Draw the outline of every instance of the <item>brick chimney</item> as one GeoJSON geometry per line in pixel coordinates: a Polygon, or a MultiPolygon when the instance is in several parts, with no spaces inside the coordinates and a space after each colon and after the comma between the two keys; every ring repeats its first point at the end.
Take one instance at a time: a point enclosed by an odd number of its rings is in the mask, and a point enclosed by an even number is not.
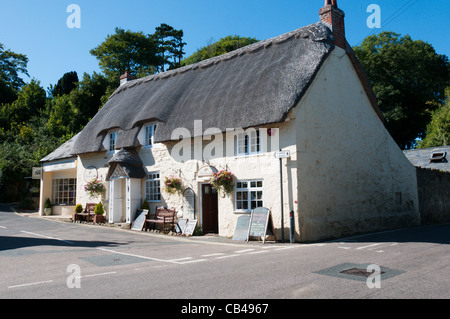
{"type": "Polygon", "coordinates": [[[320,20],[326,24],[330,27],[334,34],[335,40],[334,44],[339,47],[346,49],[345,26],[344,21],[345,13],[339,9],[337,4],[337,0],[325,0],[325,6],[319,10],[320,20]]]}
{"type": "Polygon", "coordinates": [[[136,79],[136,76],[132,75],[129,71],[127,71],[122,75],[120,77],[120,86],[128,82],[136,79]]]}

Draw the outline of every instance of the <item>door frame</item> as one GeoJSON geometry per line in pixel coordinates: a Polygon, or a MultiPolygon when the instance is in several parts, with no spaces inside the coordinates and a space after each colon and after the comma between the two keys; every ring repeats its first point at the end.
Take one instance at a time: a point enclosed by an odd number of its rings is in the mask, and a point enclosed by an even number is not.
{"type": "MultiPolygon", "coordinates": [[[[126,190],[125,193],[125,198],[122,198],[123,189],[122,184],[126,176],[122,176],[113,178],[108,182],[110,183],[109,188],[109,223],[113,224],[122,222],[123,208],[124,200],[126,203],[126,190]],[[121,200],[117,202],[118,198],[115,198],[115,193],[120,192],[121,200]],[[118,211],[118,205],[120,208],[120,217],[118,211]]],[[[126,187],[126,180],[125,182],[125,189],[126,187]]]]}
{"type": "MultiPolygon", "coordinates": [[[[200,223],[202,226],[203,229],[203,185],[210,185],[212,189],[212,186],[210,182],[200,182],[198,183],[199,191],[199,201],[200,223]]],[[[217,192],[217,230],[219,233],[219,207],[218,203],[219,197],[217,192]]]]}

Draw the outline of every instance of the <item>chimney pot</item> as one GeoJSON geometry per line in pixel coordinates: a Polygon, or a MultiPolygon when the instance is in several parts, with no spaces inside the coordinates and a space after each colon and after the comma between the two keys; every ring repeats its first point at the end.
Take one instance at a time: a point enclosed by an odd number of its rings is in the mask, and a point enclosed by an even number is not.
{"type": "Polygon", "coordinates": [[[128,82],[136,79],[136,76],[135,76],[128,71],[127,71],[122,75],[120,77],[120,86],[128,82]]]}

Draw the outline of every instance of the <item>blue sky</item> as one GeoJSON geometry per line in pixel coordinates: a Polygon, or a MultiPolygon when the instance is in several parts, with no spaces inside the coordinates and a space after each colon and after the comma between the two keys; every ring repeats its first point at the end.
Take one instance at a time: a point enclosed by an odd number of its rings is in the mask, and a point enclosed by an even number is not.
{"type": "MultiPolygon", "coordinates": [[[[6,48],[18,53],[26,54],[29,59],[28,70],[31,78],[25,78],[26,83],[32,78],[39,80],[45,89],[51,84],[55,84],[64,73],[75,70],[81,79],[84,72],[91,74],[95,71],[100,72],[97,60],[88,52],[104,40],[108,34],[113,34],[115,27],[151,34],[162,22],[184,31],[186,57],[205,45],[212,39],[216,41],[227,35],[237,35],[256,38],[262,40],[285,33],[318,21],[318,11],[324,5],[324,0],[231,0],[225,1],[207,0],[173,0],[169,1],[155,0],[17,0],[0,0],[0,41],[6,48]],[[66,22],[69,15],[66,8],[71,4],[77,4],[81,10],[81,28],[68,28],[66,22]]],[[[450,24],[449,19],[450,5],[448,0],[339,0],[338,5],[346,14],[346,29],[347,39],[352,46],[360,43],[366,36],[383,31],[393,31],[404,35],[408,34],[415,40],[423,40],[433,45],[437,53],[450,56],[450,43],[449,38],[450,24]],[[381,29],[369,29],[366,22],[370,14],[366,10],[370,4],[377,4],[381,10],[381,29]]]]}

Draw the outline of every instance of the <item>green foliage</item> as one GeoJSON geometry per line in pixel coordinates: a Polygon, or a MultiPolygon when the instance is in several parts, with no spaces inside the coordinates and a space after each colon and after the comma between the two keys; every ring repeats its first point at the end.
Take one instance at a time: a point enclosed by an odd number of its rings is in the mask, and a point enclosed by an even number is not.
{"type": "Polygon", "coordinates": [[[0,127],[7,131],[12,130],[17,133],[20,129],[19,126],[26,122],[30,121],[33,116],[39,116],[40,112],[45,108],[46,98],[45,90],[40,86],[40,82],[34,79],[32,79],[30,83],[25,85],[18,91],[17,98],[12,104],[5,104],[0,107],[1,112],[0,115],[0,127]]]}
{"type": "Polygon", "coordinates": [[[49,198],[48,197],[44,205],[44,208],[51,208],[52,207],[51,202],[49,198]]]}
{"type": "Polygon", "coordinates": [[[213,43],[212,39],[208,45],[198,50],[189,57],[181,61],[181,66],[189,65],[214,57],[219,56],[245,46],[258,42],[255,38],[245,37],[236,36],[228,36],[223,38],[218,41],[213,43]]]}
{"type": "Polygon", "coordinates": [[[234,189],[234,185],[233,174],[230,172],[226,170],[221,170],[221,171],[213,173],[213,177],[211,178],[210,182],[213,186],[220,193],[224,192],[223,193],[227,196],[231,194],[234,189]]]}
{"type": "Polygon", "coordinates": [[[52,91],[52,95],[55,95],[60,96],[65,94],[69,94],[72,90],[76,88],[77,86],[78,81],[79,81],[77,73],[74,71],[70,72],[68,72],[64,74],[62,78],[60,78],[55,86],[52,91]]]}
{"type": "Polygon", "coordinates": [[[89,52],[98,59],[100,68],[107,77],[119,78],[125,71],[129,71],[133,74],[141,76],[149,75],[156,72],[157,58],[156,54],[157,50],[157,46],[152,37],[140,32],[133,32],[129,30],[125,30],[117,27],[114,35],[108,35],[104,42],[89,52]]]}
{"type": "Polygon", "coordinates": [[[447,56],[437,54],[431,45],[423,41],[413,41],[409,35],[402,37],[394,32],[383,32],[379,34],[367,37],[360,46],[354,48],[355,53],[366,71],[378,101],[380,107],[387,122],[386,127],[399,146],[404,149],[412,146],[416,138],[424,136],[427,124],[430,119],[430,113],[442,103],[445,97],[444,89],[449,83],[449,62],[447,56]]]}
{"type": "Polygon", "coordinates": [[[75,207],[75,210],[73,210],[77,213],[81,213],[83,210],[83,208],[81,204],[77,204],[75,207]]]}
{"type": "Polygon", "coordinates": [[[175,176],[171,176],[169,177],[165,177],[164,184],[165,185],[164,189],[167,193],[172,194],[173,194],[177,193],[181,195],[183,193],[184,189],[184,187],[181,178],[173,177],[175,176]]]}
{"type": "Polygon", "coordinates": [[[84,190],[89,193],[90,197],[94,197],[102,195],[106,190],[105,185],[101,181],[96,178],[93,179],[85,185],[84,190]]]}
{"type": "Polygon", "coordinates": [[[74,135],[83,129],[83,128],[98,111],[102,106],[104,102],[103,98],[118,86],[118,81],[110,81],[104,76],[94,72],[92,76],[85,73],[82,80],[77,84],[76,88],[72,89],[69,94],[59,95],[49,98],[47,105],[48,119],[46,126],[52,135],[58,136],[69,135],[74,135]]]}
{"type": "Polygon", "coordinates": [[[104,210],[102,202],[101,202],[95,206],[94,213],[97,215],[102,215],[104,214],[104,210]]]}
{"type": "MultiPolygon", "coordinates": [[[[20,74],[28,75],[27,67],[28,59],[25,55],[16,53],[10,50],[5,50],[3,44],[0,43],[0,93],[5,93],[8,92],[8,94],[16,92],[25,84],[23,80],[20,76],[20,74]]],[[[0,96],[0,103],[6,103],[14,101],[12,100],[4,100],[4,95],[2,94],[0,96]]]]}
{"type": "Polygon", "coordinates": [[[450,145],[450,86],[446,90],[446,97],[447,95],[446,103],[438,109],[432,113],[431,122],[428,124],[426,137],[419,143],[419,148],[425,148],[450,145]]]}
{"type": "Polygon", "coordinates": [[[186,44],[182,39],[184,35],[183,30],[175,30],[172,26],[162,23],[160,26],[155,28],[155,33],[151,36],[157,45],[157,50],[158,64],[157,62],[158,71],[165,72],[165,66],[168,65],[170,69],[174,69],[180,67],[181,60],[184,53],[183,49],[186,44]]]}

